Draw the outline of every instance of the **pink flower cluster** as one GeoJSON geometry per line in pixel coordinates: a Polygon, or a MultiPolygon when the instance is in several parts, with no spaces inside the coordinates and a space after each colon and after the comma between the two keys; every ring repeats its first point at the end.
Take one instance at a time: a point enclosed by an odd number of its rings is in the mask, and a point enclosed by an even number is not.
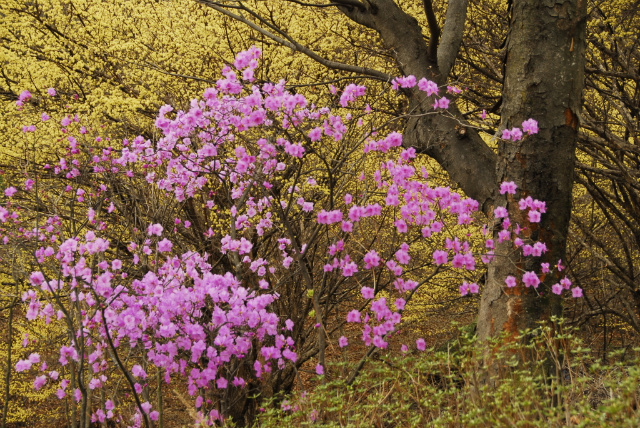
{"type": "Polygon", "coordinates": [[[353,102],[359,97],[365,95],[366,90],[365,86],[353,84],[348,84],[345,88],[340,98],[340,105],[343,107],[347,107],[349,103],[353,102]]]}
{"type": "MultiPolygon", "coordinates": [[[[31,276],[32,285],[41,289],[46,300],[50,301],[64,287],[74,300],[83,300],[89,310],[84,313],[81,329],[98,329],[103,339],[95,343],[86,337],[84,347],[95,349],[89,358],[94,374],[105,378],[88,386],[92,389],[101,388],[107,379],[110,343],[104,338],[111,337],[117,347],[118,343],[141,344],[147,350],[146,359],[164,372],[167,383],[173,375],[187,376],[189,393],[194,395],[202,388],[226,388],[227,382],[222,368],[233,358],[242,358],[250,353],[255,343],[274,343],[262,346],[259,352],[264,362],[255,361],[258,375],[271,370],[271,360],[279,367],[283,367],[286,361],[296,362],[293,340],[280,334],[278,317],[266,309],[278,297],[270,293],[259,293],[245,289],[232,274],[219,275],[212,273],[206,255],[190,252],[177,256],[168,256],[158,267],[156,272],[150,272],[125,287],[122,280],[124,275],[118,273],[119,263],[91,265],[90,259],[102,258],[110,248],[109,242],[96,238],[93,232],[88,232],[83,240],[70,239],[61,244],[57,252],[52,253],[43,248],[42,253],[61,261],[62,283],[55,280],[48,281],[43,272],[34,272],[31,276]],[[204,368],[187,370],[194,363],[204,368]],[[212,314],[204,317],[205,311],[212,314]]],[[[28,300],[32,319],[40,317],[50,321],[54,313],[51,302],[42,307],[37,293],[27,292],[22,299],[28,300]]],[[[70,360],[79,361],[78,347],[80,343],[76,340],[69,345],[61,347],[59,363],[64,367],[70,360]]],[[[29,359],[19,361],[16,366],[17,371],[28,370],[40,361],[39,354],[32,354],[29,359]]],[[[148,375],[138,364],[131,369],[134,377],[143,379],[148,375]]],[[[162,233],[158,224],[153,224],[148,227],[149,235],[162,233]]],[[[38,377],[36,387],[41,387],[46,378],[38,377]]],[[[64,396],[64,389],[61,385],[57,396],[64,396]]],[[[65,318],[65,314],[59,310],[56,318],[65,318]]],[[[234,378],[236,384],[242,384],[244,379],[234,378]]],[[[129,246],[143,251],[144,246],[129,246]]]]}
{"type": "Polygon", "coordinates": [[[526,119],[522,124],[522,130],[517,127],[510,129],[506,129],[502,130],[501,138],[505,140],[511,140],[515,142],[521,140],[523,136],[523,131],[527,133],[528,135],[537,134],[539,129],[537,121],[533,119],[526,119]]]}

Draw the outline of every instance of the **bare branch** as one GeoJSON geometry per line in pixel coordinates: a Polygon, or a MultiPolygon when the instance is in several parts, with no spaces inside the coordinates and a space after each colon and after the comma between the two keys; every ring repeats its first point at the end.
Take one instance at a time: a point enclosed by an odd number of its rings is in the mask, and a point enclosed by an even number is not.
{"type": "Polygon", "coordinates": [[[148,61],[144,61],[145,64],[152,69],[160,73],[172,76],[181,78],[187,80],[193,80],[210,84],[215,85],[216,82],[213,80],[194,76],[171,72],[163,69],[159,66],[148,61]]]}
{"type": "Polygon", "coordinates": [[[296,4],[304,6],[321,8],[330,7],[340,7],[338,6],[356,8],[360,10],[366,10],[365,6],[357,0],[334,0],[333,2],[320,4],[316,3],[308,3],[303,1],[297,0],[286,0],[287,2],[296,4]]]}
{"type": "MultiPolygon", "coordinates": [[[[228,10],[220,4],[210,0],[197,0],[195,1],[209,7],[229,17],[241,22],[269,38],[284,46],[288,47],[294,51],[301,52],[317,62],[328,68],[366,75],[372,78],[383,81],[391,81],[393,77],[387,74],[377,70],[364,67],[361,67],[330,60],[321,56],[305,46],[299,43],[292,38],[280,31],[283,36],[279,36],[244,17],[228,10]]],[[[249,13],[251,13],[247,8],[241,8],[249,13]]],[[[251,15],[258,16],[252,13],[251,15]]],[[[273,25],[270,26],[275,29],[273,25]]]]}
{"type": "Polygon", "coordinates": [[[443,29],[442,37],[437,52],[437,59],[438,67],[443,77],[447,77],[454,63],[460,46],[462,41],[468,5],[468,0],[449,0],[446,16],[446,20],[443,29]]]}
{"type": "MultiPolygon", "coordinates": [[[[423,0],[424,9],[428,24],[431,35],[428,48],[428,54],[431,61],[436,62],[437,60],[437,54],[438,44],[440,36],[440,28],[437,21],[433,8],[432,0],[423,0]]],[[[444,72],[442,76],[446,76],[444,72]]]]}
{"type": "Polygon", "coordinates": [[[333,0],[337,4],[337,8],[351,20],[359,24],[377,31],[373,14],[377,13],[378,9],[377,6],[369,1],[366,5],[356,0],[333,0]]]}
{"type": "Polygon", "coordinates": [[[365,11],[367,10],[367,6],[361,2],[357,0],[334,0],[331,5],[340,5],[340,6],[356,8],[361,11],[365,11]]]}

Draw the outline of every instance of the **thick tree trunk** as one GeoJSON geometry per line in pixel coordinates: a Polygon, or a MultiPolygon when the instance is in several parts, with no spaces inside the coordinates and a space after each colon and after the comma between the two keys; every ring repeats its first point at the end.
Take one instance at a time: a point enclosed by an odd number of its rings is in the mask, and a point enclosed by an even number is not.
{"type": "Polygon", "coordinates": [[[517,126],[530,117],[539,121],[540,132],[517,142],[500,142],[497,169],[498,181],[515,181],[519,187],[518,198],[528,196],[547,202],[547,211],[540,224],[530,224],[518,207],[516,198],[494,197],[499,205],[506,204],[512,220],[526,227],[525,235],[546,243],[549,250],[540,260],[523,260],[517,256],[512,245],[501,245],[489,269],[487,281],[481,300],[478,322],[478,335],[483,340],[504,332],[515,337],[522,329],[534,327],[539,322],[561,313],[560,299],[550,292],[551,286],[561,278],[555,273],[546,275],[538,290],[520,285],[511,289],[505,287],[505,276],[512,275],[519,279],[524,271],[539,270],[540,262],[548,262],[552,266],[565,256],[566,238],[570,217],[576,139],[584,76],[586,0],[513,0],[511,25],[507,46],[506,69],[503,91],[502,128],[517,126]]]}
{"type": "MultiPolygon", "coordinates": [[[[584,70],[586,0],[513,0],[511,26],[508,39],[502,113],[503,128],[519,127],[525,119],[534,118],[539,121],[540,133],[515,143],[501,143],[497,157],[473,129],[467,128],[459,112],[452,108],[452,116],[424,114],[433,111],[424,94],[415,92],[410,95],[410,110],[413,114],[404,131],[405,144],[416,148],[436,159],[469,196],[479,201],[485,213],[490,214],[494,206],[507,204],[513,220],[528,228],[524,231],[534,240],[543,240],[550,250],[542,260],[526,261],[517,258],[512,247],[505,244],[497,249],[497,255],[490,267],[481,302],[477,331],[482,339],[488,339],[506,330],[514,336],[522,329],[535,326],[538,321],[560,313],[560,302],[550,291],[550,286],[560,278],[548,274],[539,290],[526,289],[521,285],[512,289],[505,288],[504,280],[507,275],[521,276],[524,271],[539,270],[539,263],[548,261],[552,266],[565,256],[566,235],[570,218],[575,146],[584,70]],[[506,200],[497,193],[501,181],[515,181],[520,189],[519,195],[546,201],[548,210],[540,224],[530,225],[521,215],[515,199],[506,200]]],[[[418,22],[406,13],[392,0],[368,0],[361,3],[345,1],[341,10],[353,20],[379,32],[387,47],[393,51],[401,73],[430,79],[442,84],[446,78],[430,56],[418,22]]]]}

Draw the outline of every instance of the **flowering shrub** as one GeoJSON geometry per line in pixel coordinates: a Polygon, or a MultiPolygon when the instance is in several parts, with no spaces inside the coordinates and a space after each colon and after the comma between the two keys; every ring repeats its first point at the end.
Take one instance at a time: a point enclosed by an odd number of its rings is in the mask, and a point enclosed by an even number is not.
{"type": "MultiPolygon", "coordinates": [[[[211,424],[227,415],[233,405],[229,391],[240,391],[277,370],[296,367],[316,356],[315,373],[321,377],[327,372],[324,354],[328,318],[359,325],[364,346],[387,349],[389,333],[397,331],[405,308],[429,271],[474,272],[478,263],[490,263],[496,244],[509,242],[526,257],[539,257],[547,251],[543,242],[529,242],[522,232],[528,225],[513,224],[505,207],[495,207],[493,228],[485,228],[485,251],[475,251],[465,235],[455,233],[474,222],[479,204],[444,187],[430,187],[427,170],[416,163],[416,150],[402,147],[402,135],[394,131],[383,137],[358,125],[353,117],[310,105],[303,95],[288,93],[284,83],[252,84],[261,51],[251,48],[222,70],[222,78],[184,111],[162,106],[155,123],[161,138],[124,140],[120,149],[89,145],[89,132],[76,115],[60,119],[61,131],[69,146],[59,161],[29,175],[21,186],[6,187],[0,213],[3,243],[31,248],[36,267],[28,276],[31,287],[23,294],[27,318],[62,323],[69,334],[55,357],[33,353],[15,365],[17,371],[37,370],[33,388],[52,385],[60,399],[70,396],[97,423],[116,417],[130,403],[101,398],[94,392],[111,386],[118,373],[123,375],[136,407],[130,423],[150,425],[163,411],[149,403],[149,380],[152,373],[167,383],[184,377],[199,422],[211,424]],[[63,198],[71,208],[62,215],[32,208],[53,198],[63,198]],[[146,200],[134,196],[141,187],[160,195],[146,200]],[[67,184],[62,189],[43,186],[50,177],[67,184]],[[362,143],[347,143],[354,128],[362,143]],[[251,372],[243,371],[243,362],[249,361],[251,372]],[[136,349],[136,358],[124,357],[136,349]]],[[[410,76],[394,79],[394,88],[417,88],[434,97],[438,93],[437,84],[410,76]]],[[[518,203],[530,225],[539,222],[546,205],[527,196],[518,203]]],[[[517,272],[505,278],[505,287],[539,287],[538,272],[517,272]]],[[[340,96],[341,107],[353,106],[367,92],[364,86],[348,85],[340,96]]],[[[460,295],[479,293],[479,283],[463,281],[459,288],[460,295]]],[[[515,182],[504,182],[499,191],[510,198],[518,193],[515,182]]],[[[566,277],[552,288],[557,295],[572,285],[566,277]]],[[[526,134],[537,133],[537,124],[531,119],[522,124],[526,134]]],[[[434,102],[434,109],[447,109],[450,100],[442,96],[434,102]]],[[[512,128],[502,138],[524,139],[522,131],[512,128]]],[[[32,95],[23,92],[17,105],[25,109],[32,95]]],[[[25,136],[37,134],[37,125],[26,125],[25,136]]],[[[339,347],[349,346],[347,336],[337,338],[339,347]]],[[[426,350],[425,339],[417,339],[416,349],[426,350]]],[[[548,264],[541,267],[543,275],[551,272],[548,264]]],[[[571,295],[578,298],[581,289],[574,288],[571,295]]],[[[48,96],[58,96],[51,87],[48,96]]]]}

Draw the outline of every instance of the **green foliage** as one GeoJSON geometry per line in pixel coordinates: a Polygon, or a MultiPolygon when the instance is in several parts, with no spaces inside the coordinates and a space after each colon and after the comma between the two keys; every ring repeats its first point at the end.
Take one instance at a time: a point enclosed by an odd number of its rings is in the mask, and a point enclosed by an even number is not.
{"type": "Polygon", "coordinates": [[[265,408],[255,425],[261,427],[302,426],[349,427],[396,427],[419,426],[442,427],[553,427],[557,426],[588,427],[610,426],[623,427],[639,426],[640,416],[638,403],[640,382],[639,359],[621,360],[608,366],[591,360],[591,351],[581,345],[575,331],[559,323],[554,328],[544,327],[526,334],[532,339],[530,344],[495,342],[481,348],[471,333],[462,331],[444,350],[385,357],[372,362],[352,385],[347,385],[344,380],[331,380],[313,389],[273,403],[265,408]],[[483,355],[488,356],[489,365],[482,365],[483,355]]]}

